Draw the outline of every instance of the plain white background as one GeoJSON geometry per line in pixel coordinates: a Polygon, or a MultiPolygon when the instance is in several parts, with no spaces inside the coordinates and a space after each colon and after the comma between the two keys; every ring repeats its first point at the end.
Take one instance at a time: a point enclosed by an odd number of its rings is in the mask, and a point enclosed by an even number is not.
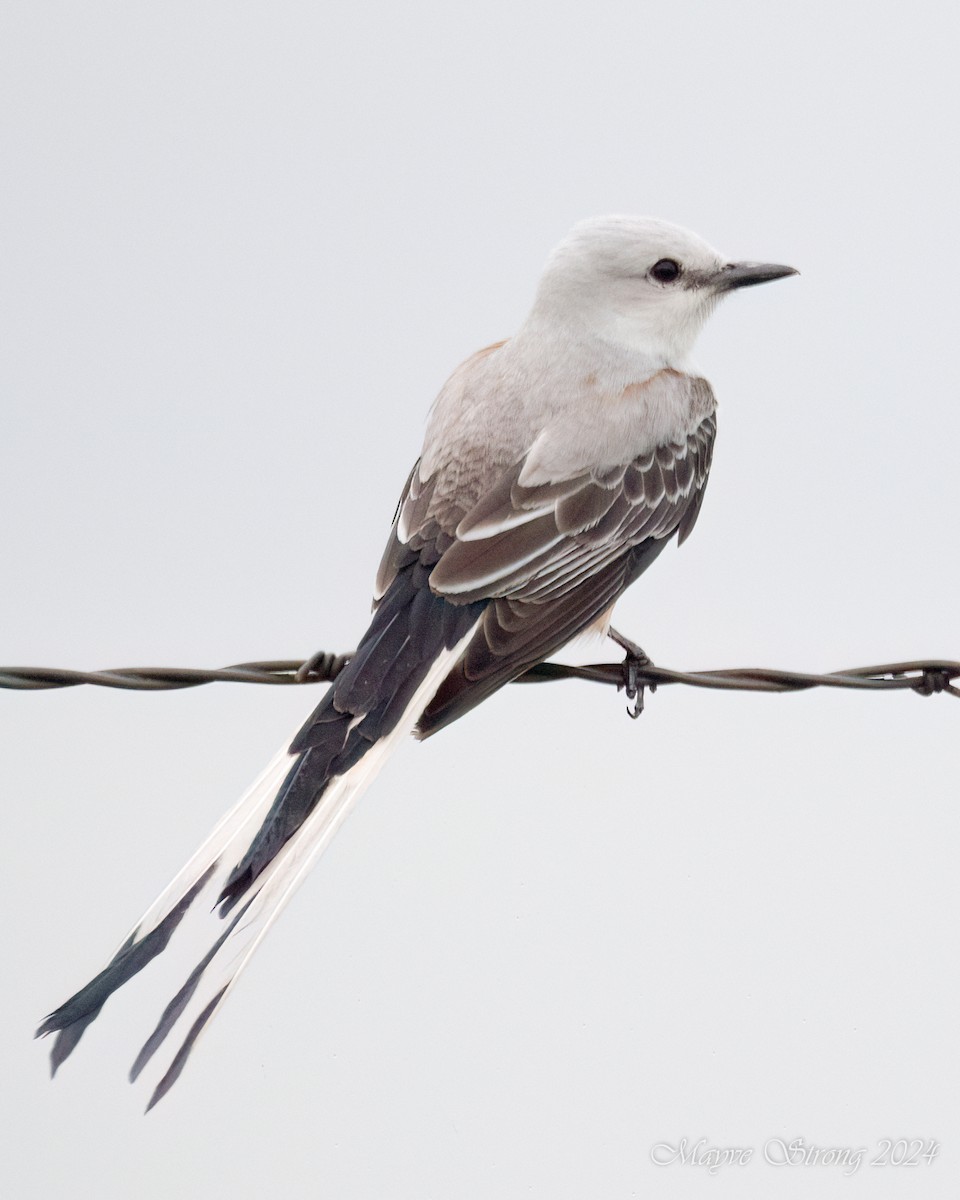
{"type": "MultiPolygon", "coordinates": [[[[955,5],[850,3],[364,5],[9,2],[0,16],[2,403],[0,662],[91,668],[143,664],[209,665],[351,647],[364,627],[373,572],[432,397],[456,363],[522,320],[546,253],[576,219],[604,212],[650,213],[690,226],[731,256],[793,263],[802,277],[731,297],[709,323],[697,355],[721,402],[716,462],[698,529],[680,553],[671,548],[622,602],[617,621],[666,666],[767,665],[819,670],[919,656],[959,657],[956,453],[960,437],[955,346],[960,262],[955,5]]],[[[146,973],[113,999],[52,1086],[36,1021],[96,972],[127,928],[318,698],[311,692],[231,686],[156,696],[89,690],[0,696],[0,885],[4,913],[0,1191],[13,1198],[327,1195],[347,1197],[954,1196],[957,1171],[957,701],[904,695],[733,696],[664,688],[635,725],[612,690],[570,684],[506,691],[445,734],[394,759],[273,932],[168,1099],[147,1118],[124,1073],[194,952],[146,973]],[[761,1152],[773,1137],[877,1152],[882,1138],[936,1138],[941,1157],[917,1168],[768,1167],[761,1152]],[[650,1147],[683,1139],[756,1149],[747,1168],[655,1167],[650,1147]]]]}

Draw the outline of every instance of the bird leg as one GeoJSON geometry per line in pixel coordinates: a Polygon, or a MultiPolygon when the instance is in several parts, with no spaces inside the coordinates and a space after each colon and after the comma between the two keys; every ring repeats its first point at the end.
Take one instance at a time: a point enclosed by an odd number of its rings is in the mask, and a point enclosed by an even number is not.
{"type": "Polygon", "coordinates": [[[607,635],[626,652],[623,667],[623,684],[628,700],[633,703],[627,707],[627,714],[633,719],[637,719],[643,711],[645,687],[649,686],[652,693],[657,689],[655,683],[645,684],[639,681],[638,673],[646,667],[653,665],[652,661],[643,649],[610,626],[607,635]]]}

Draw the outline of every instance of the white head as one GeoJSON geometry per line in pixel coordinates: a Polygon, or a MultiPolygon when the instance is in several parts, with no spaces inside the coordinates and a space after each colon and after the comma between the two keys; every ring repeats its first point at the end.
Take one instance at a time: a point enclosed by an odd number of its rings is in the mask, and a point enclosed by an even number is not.
{"type": "Polygon", "coordinates": [[[551,254],[541,279],[531,318],[558,323],[574,332],[591,336],[635,350],[663,366],[682,366],[702,325],[721,296],[732,289],[796,274],[793,268],[770,264],[730,263],[697,235],[667,222],[645,217],[609,216],[580,221],[551,254]]]}

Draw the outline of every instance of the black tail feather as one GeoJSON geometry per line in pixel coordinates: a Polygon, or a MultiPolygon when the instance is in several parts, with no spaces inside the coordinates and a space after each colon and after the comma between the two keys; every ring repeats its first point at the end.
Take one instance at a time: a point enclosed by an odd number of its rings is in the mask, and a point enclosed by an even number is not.
{"type": "Polygon", "coordinates": [[[73,1051],[86,1029],[97,1016],[109,996],[146,966],[165,949],[173,933],[182,920],[193,901],[205,885],[216,867],[215,862],[186,893],[174,909],[140,941],[136,941],[136,931],[129,937],[104,970],[60,1007],[46,1017],[39,1027],[35,1036],[42,1037],[54,1032],[59,1032],[51,1054],[52,1075],[73,1051]]]}
{"type": "MultiPolygon", "coordinates": [[[[442,650],[457,646],[480,617],[487,601],[457,605],[430,592],[427,567],[414,560],[399,571],[383,598],[358,649],[288,749],[294,759],[266,817],[243,856],[230,873],[218,899],[219,915],[233,917],[167,1008],[134,1064],[131,1077],[135,1079],[195,996],[201,977],[252,901],[257,879],[312,813],[330,781],[360,761],[369,748],[394,728],[442,650]],[[234,913],[244,896],[249,899],[234,913]]],[[[221,864],[217,858],[182,896],[172,910],[138,940],[138,927],[102,972],[41,1023],[36,1036],[58,1033],[50,1056],[53,1073],[72,1052],[109,997],[164,950],[195,899],[221,864]]],[[[163,1097],[180,1074],[195,1040],[223,997],[222,989],[201,1013],[153,1095],[149,1107],[163,1097]]]]}
{"type": "Polygon", "coordinates": [[[198,987],[204,972],[243,916],[248,906],[244,905],[189,976],[179,991],[166,1007],[156,1027],[141,1049],[129,1074],[130,1082],[134,1082],[157,1049],[166,1037],[189,1002],[198,987]]]}
{"type": "Polygon", "coordinates": [[[481,615],[487,601],[456,605],[430,591],[427,568],[415,561],[399,572],[382,600],[356,652],[290,745],[290,753],[299,755],[246,854],[230,875],[218,901],[226,916],[315,809],[331,779],[354,767],[377,740],[389,732],[396,724],[439,653],[456,645],[481,615]]]}

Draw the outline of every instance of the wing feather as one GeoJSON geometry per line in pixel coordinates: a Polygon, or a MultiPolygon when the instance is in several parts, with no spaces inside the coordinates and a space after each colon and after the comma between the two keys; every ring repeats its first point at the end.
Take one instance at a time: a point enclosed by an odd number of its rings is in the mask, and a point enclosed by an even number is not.
{"type": "Polygon", "coordinates": [[[622,489],[623,475],[619,480],[620,486],[619,490],[612,482],[609,486],[591,481],[557,503],[555,509],[555,520],[558,531],[569,536],[581,533],[597,525],[607,514],[624,494],[622,489]]]}
{"type": "MultiPolygon", "coordinates": [[[[627,585],[651,562],[674,534],[684,541],[696,521],[709,471],[716,429],[715,415],[710,410],[686,437],[662,443],[627,462],[606,464],[539,485],[520,484],[526,458],[498,471],[471,502],[443,486],[439,475],[423,481],[416,467],[408,482],[378,579],[378,591],[385,590],[398,570],[415,558],[429,574],[430,589],[457,605],[486,600],[482,619],[460,662],[449,674],[421,719],[419,731],[423,737],[453,720],[504,683],[551,654],[608,610],[627,585]]],[[[693,379],[692,387],[702,402],[704,383],[693,379]]]]}

